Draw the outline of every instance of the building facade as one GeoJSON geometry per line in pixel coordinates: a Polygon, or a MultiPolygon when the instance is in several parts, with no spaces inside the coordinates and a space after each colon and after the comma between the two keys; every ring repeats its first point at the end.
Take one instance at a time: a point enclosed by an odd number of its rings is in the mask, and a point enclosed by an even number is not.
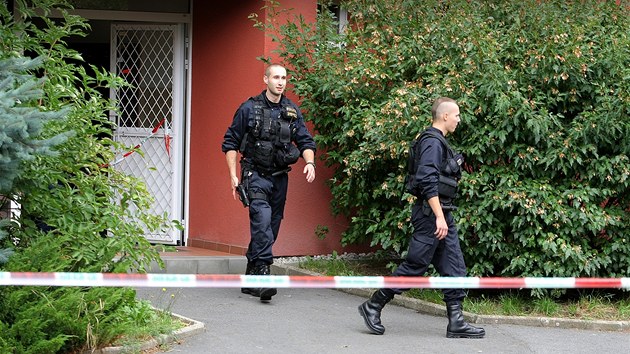
{"type": "MultiPolygon", "coordinates": [[[[264,89],[263,76],[265,64],[256,58],[261,56],[274,58],[274,44],[267,33],[254,27],[249,15],[256,13],[262,22],[268,15],[264,0],[229,1],[169,0],[154,0],[82,1],[75,1],[76,13],[89,20],[93,30],[88,37],[73,39],[69,44],[81,52],[89,63],[105,67],[128,80],[134,87],[109,92],[120,102],[119,111],[111,113],[111,119],[116,123],[115,138],[131,146],[140,145],[144,153],[125,156],[123,151],[115,162],[115,167],[142,178],[156,198],[154,212],[182,222],[184,229],[146,236],[151,242],[207,248],[235,254],[244,254],[249,241],[248,210],[238,201],[233,200],[225,157],[220,148],[223,136],[238,106],[249,97],[256,95],[264,89]]],[[[340,236],[347,225],[345,218],[331,215],[329,204],[332,197],[326,183],[332,173],[319,164],[316,181],[308,185],[302,173],[304,162],[301,158],[289,175],[289,193],[279,238],[273,250],[276,256],[326,254],[332,252],[356,251],[357,248],[341,248],[340,236]],[[328,232],[324,239],[317,237],[316,230],[325,228],[328,232]]],[[[280,5],[312,21],[316,20],[317,0],[283,0],[280,5]]]]}

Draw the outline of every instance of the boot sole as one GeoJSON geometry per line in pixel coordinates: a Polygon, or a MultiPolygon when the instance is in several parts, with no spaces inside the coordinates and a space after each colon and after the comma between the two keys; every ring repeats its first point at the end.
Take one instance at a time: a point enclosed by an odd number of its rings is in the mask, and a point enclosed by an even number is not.
{"type": "Polygon", "coordinates": [[[368,321],[367,316],[364,312],[362,305],[359,305],[358,310],[360,315],[363,317],[365,324],[370,330],[373,334],[380,335],[384,334],[384,329],[382,330],[376,328],[372,326],[370,322],[368,321]]]}
{"type": "Polygon", "coordinates": [[[277,294],[277,289],[273,288],[265,288],[261,290],[260,295],[260,301],[270,301],[272,297],[273,296],[277,294]]]}
{"type": "Polygon", "coordinates": [[[259,290],[255,288],[241,288],[241,292],[244,294],[247,294],[255,297],[259,297],[261,301],[267,301],[271,300],[271,297],[277,294],[277,290],[273,288],[266,288],[259,292],[259,290]]]}
{"type": "Polygon", "coordinates": [[[465,334],[448,332],[447,333],[446,337],[449,338],[463,338],[476,339],[480,339],[484,337],[485,335],[485,333],[481,334],[465,334]]]}

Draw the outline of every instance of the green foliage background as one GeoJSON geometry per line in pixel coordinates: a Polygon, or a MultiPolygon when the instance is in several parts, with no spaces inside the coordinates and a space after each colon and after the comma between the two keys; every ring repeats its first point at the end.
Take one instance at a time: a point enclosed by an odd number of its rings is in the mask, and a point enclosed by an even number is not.
{"type": "MultiPolygon", "coordinates": [[[[402,185],[409,142],[430,123],[430,105],[437,96],[450,96],[461,103],[462,123],[450,140],[453,147],[466,155],[465,173],[461,183],[458,216],[462,245],[471,276],[630,276],[630,162],[630,14],[628,1],[541,1],[527,0],[477,1],[473,0],[421,1],[416,0],[374,1],[348,0],[340,3],[349,13],[349,23],[340,35],[331,13],[320,13],[316,27],[295,16],[284,22],[279,15],[264,23],[254,17],[255,25],[267,31],[279,43],[278,53],[291,70],[293,91],[302,98],[302,107],[317,131],[317,144],[327,152],[320,157],[335,170],[330,185],[333,196],[332,212],[349,216],[351,222],[341,241],[347,243],[367,242],[404,255],[411,231],[409,206],[415,198],[405,193],[401,206],[402,185]]],[[[274,1],[268,1],[267,10],[282,15],[274,1]]]]}
{"type": "MultiPolygon", "coordinates": [[[[147,232],[171,227],[164,217],[147,214],[153,199],[142,182],[109,166],[114,159],[114,150],[128,150],[112,140],[108,112],[116,106],[100,93],[124,85],[124,81],[99,68],[85,64],[79,53],[69,48],[66,42],[70,36],[84,36],[90,28],[85,19],[65,13],[63,1],[45,1],[28,2],[16,1],[19,18],[15,18],[4,2],[0,4],[0,63],[12,63],[12,68],[2,67],[9,79],[0,89],[0,98],[9,97],[4,122],[22,122],[27,118],[40,118],[38,129],[25,129],[21,137],[35,145],[48,142],[47,149],[32,149],[27,157],[5,154],[8,149],[2,149],[2,158],[19,167],[16,174],[0,176],[10,189],[4,191],[3,203],[11,199],[20,204],[20,214],[3,221],[3,233],[0,238],[0,249],[4,249],[1,270],[19,272],[114,272],[145,271],[151,262],[163,264],[157,252],[143,236],[147,232]],[[55,7],[60,8],[63,18],[52,20],[48,12],[55,7]]],[[[51,353],[93,349],[112,342],[117,337],[154,319],[153,311],[135,298],[135,290],[123,288],[35,287],[0,287],[0,353],[51,353]]],[[[5,140],[3,145],[10,146],[11,141],[5,140]]]]}

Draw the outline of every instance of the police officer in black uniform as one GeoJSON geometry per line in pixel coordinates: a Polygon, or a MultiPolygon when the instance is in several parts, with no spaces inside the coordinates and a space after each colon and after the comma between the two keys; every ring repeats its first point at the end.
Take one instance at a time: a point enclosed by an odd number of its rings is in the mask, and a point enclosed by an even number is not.
{"type": "MultiPolygon", "coordinates": [[[[303,172],[310,184],[315,178],[315,158],[316,145],[306,126],[301,112],[296,104],[283,95],[287,81],[287,71],[282,65],[272,64],[266,68],[263,80],[267,87],[260,95],[250,98],[239,107],[234,116],[232,124],[226,131],[222,145],[222,150],[226,155],[233,197],[239,197],[244,206],[249,207],[250,230],[251,238],[246,255],[248,261],[246,275],[270,275],[270,266],[273,262],[272,246],[277,238],[284,212],[288,183],[288,172],[301,155],[306,162],[303,172]],[[241,156],[240,165],[240,181],[237,172],[237,156],[240,151],[241,156]]],[[[277,292],[276,288],[241,288],[242,292],[258,297],[263,301],[269,301],[277,292]]]]}
{"type": "MultiPolygon", "coordinates": [[[[466,277],[466,268],[460,247],[456,224],[451,211],[455,208],[451,201],[455,198],[457,181],[461,175],[459,167],[463,159],[452,151],[444,138],[447,134],[455,131],[460,120],[460,113],[458,105],[453,99],[443,97],[436,100],[432,107],[433,124],[420,137],[415,147],[417,161],[414,174],[411,179],[412,186],[411,190],[418,198],[412,209],[412,221],[414,230],[406,259],[393,271],[393,276],[423,276],[431,263],[442,276],[466,277]]],[[[461,289],[444,289],[443,294],[447,309],[448,323],[446,337],[451,338],[481,338],[485,336],[485,329],[472,326],[464,321],[461,305],[466,293],[461,289]]],[[[369,300],[359,306],[359,312],[369,330],[375,334],[383,334],[385,329],[380,320],[381,310],[394,296],[410,289],[384,289],[376,290],[369,300]]]]}

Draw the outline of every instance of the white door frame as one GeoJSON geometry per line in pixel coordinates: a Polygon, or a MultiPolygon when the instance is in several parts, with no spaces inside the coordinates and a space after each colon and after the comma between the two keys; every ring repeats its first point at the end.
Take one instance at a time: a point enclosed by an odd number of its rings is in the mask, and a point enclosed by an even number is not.
{"type": "MultiPolygon", "coordinates": [[[[184,93],[184,46],[183,25],[146,23],[112,22],[110,26],[111,34],[111,71],[125,78],[134,87],[125,87],[110,91],[113,99],[119,102],[119,112],[111,112],[111,117],[115,124],[114,139],[128,146],[139,146],[145,155],[136,154],[130,155],[123,151],[119,152],[114,168],[143,180],[155,199],[149,212],[158,215],[166,215],[169,220],[182,221],[183,169],[184,93]]],[[[145,237],[153,243],[178,244],[182,241],[180,229],[173,229],[166,231],[146,231],[145,237]]]]}

